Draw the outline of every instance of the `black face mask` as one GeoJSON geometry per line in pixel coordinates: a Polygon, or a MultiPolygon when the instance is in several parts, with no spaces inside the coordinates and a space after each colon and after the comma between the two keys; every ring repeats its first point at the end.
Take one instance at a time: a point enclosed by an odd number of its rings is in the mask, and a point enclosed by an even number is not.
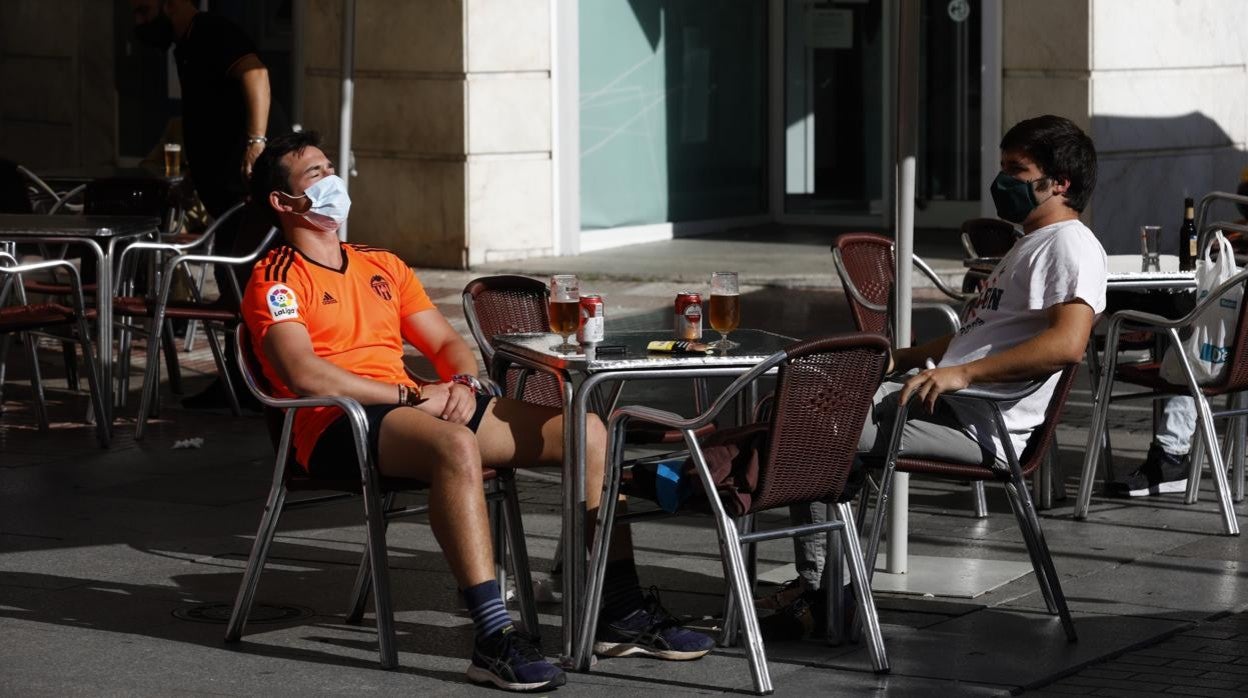
{"type": "Polygon", "coordinates": [[[166,50],[175,40],[174,28],[169,17],[160,11],[155,18],[147,22],[134,26],[135,36],[139,41],[161,50],[166,50]]]}

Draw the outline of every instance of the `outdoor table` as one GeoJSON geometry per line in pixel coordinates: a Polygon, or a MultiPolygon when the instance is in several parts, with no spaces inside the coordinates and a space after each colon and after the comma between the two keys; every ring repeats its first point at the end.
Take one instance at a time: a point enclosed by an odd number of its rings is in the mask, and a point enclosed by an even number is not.
{"type": "Polygon", "coordinates": [[[564,355],[551,350],[562,340],[557,334],[541,333],[501,335],[493,338],[496,353],[490,369],[493,379],[504,386],[507,367],[516,366],[550,374],[560,381],[564,410],[563,517],[563,618],[562,657],[576,670],[587,670],[591,652],[573,646],[582,619],[595,610],[583,608],[587,559],[585,532],[586,499],[585,486],[585,452],[586,422],[592,395],[598,387],[610,382],[620,385],[625,381],[687,379],[739,375],[796,340],[788,337],[760,330],[740,329],[731,333],[731,339],[741,345],[723,354],[672,354],[647,352],[648,341],[671,338],[669,330],[608,332],[601,346],[623,345],[626,352],[597,355],[588,359],[585,354],[564,355]],[[583,378],[574,386],[573,375],[583,378]]]}
{"type": "MultiPolygon", "coordinates": [[[[1160,255],[1159,270],[1143,270],[1141,256],[1137,254],[1108,255],[1107,293],[1124,292],[1138,294],[1150,292],[1189,293],[1196,289],[1195,271],[1180,271],[1178,255],[1160,255]]],[[[1088,352],[1089,368],[1094,384],[1100,373],[1101,362],[1090,342],[1088,352]]],[[[1115,477],[1112,454],[1107,451],[1103,456],[1107,482],[1115,477]]],[[[1155,359],[1160,359],[1164,349],[1165,339],[1159,335],[1154,338],[1153,354],[1155,359]]],[[[1154,434],[1160,422],[1161,404],[1153,402],[1153,428],[1154,434]]],[[[1118,309],[1133,308],[1153,312],[1145,303],[1129,302],[1118,309]]],[[[1079,504],[1086,499],[1081,495],[1075,506],[1075,517],[1086,515],[1086,507],[1079,504]]]]}
{"type": "Polygon", "coordinates": [[[162,180],[173,186],[180,184],[185,178],[185,174],[166,175],[163,170],[146,167],[124,167],[104,165],[85,166],[44,170],[37,173],[46,183],[71,187],[99,180],[116,179],[147,179],[162,180]]]}
{"type": "Polygon", "coordinates": [[[110,414],[101,416],[111,424],[111,411],[114,405],[111,379],[112,361],[112,263],[118,243],[156,234],[159,228],[159,219],[149,216],[81,216],[26,214],[0,214],[0,242],[62,244],[76,244],[85,246],[94,254],[98,269],[96,298],[97,308],[99,380],[104,396],[103,402],[110,414]]]}

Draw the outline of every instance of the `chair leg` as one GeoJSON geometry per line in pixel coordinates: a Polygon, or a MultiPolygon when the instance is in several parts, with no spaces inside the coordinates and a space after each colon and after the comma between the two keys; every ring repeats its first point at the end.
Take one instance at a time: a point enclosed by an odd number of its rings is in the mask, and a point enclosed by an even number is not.
{"type": "Polygon", "coordinates": [[[1057,614],[1058,608],[1051,584],[1044,567],[1032,528],[1021,501],[1017,486],[1011,481],[1007,481],[1005,485],[1008,499],[1024,540],[1025,546],[1031,560],[1039,588],[1046,603],[1046,608],[1050,614],[1057,614]]]}
{"type": "Polygon", "coordinates": [[[162,332],[163,318],[154,319],[149,323],[149,331],[147,340],[146,361],[144,379],[141,391],[135,431],[135,439],[140,441],[144,438],[147,420],[153,410],[153,406],[159,386],[159,355],[162,332]]]}
{"type": "Polygon", "coordinates": [[[278,482],[271,488],[261,520],[235,601],[225,635],[225,642],[236,642],[240,639],[252,606],[260,575],[263,570],[285,501],[287,491],[283,483],[278,482]]]}
{"type": "MultiPolygon", "coordinates": [[[[722,647],[731,647],[736,645],[740,631],[735,593],[729,585],[725,594],[722,615],[723,620],[717,644],[722,647]]],[[[754,519],[752,514],[736,518],[734,524],[739,534],[747,534],[754,531],[754,519]]],[[[742,554],[744,559],[749,560],[752,554],[751,550],[757,546],[746,544],[742,546],[742,554]]],[[[755,591],[756,581],[756,572],[749,568],[747,563],[747,570],[751,584],[751,592],[755,591]]]]}
{"type": "MultiPolygon", "coordinates": [[[[830,529],[825,532],[825,557],[821,578],[821,582],[825,595],[826,611],[825,616],[825,641],[832,646],[843,644],[845,640],[844,626],[845,612],[843,586],[842,552],[841,538],[835,530],[830,529]]],[[[828,502],[825,506],[825,521],[832,521],[835,515],[833,510],[836,505],[828,502]]]]}
{"type": "Polygon", "coordinates": [[[220,379],[226,388],[232,414],[239,417],[242,413],[236,390],[225,360],[223,351],[212,324],[206,322],[204,326],[204,332],[216,365],[220,379]]]}
{"type": "MultiPolygon", "coordinates": [[[[486,500],[489,525],[494,560],[495,578],[505,605],[507,590],[507,541],[506,528],[502,508],[502,504],[495,496],[486,500]]],[[[488,492],[492,494],[497,492],[498,484],[496,480],[486,485],[488,492]]]]}
{"type": "Polygon", "coordinates": [[[514,474],[504,470],[500,475],[499,484],[503,494],[502,509],[505,521],[506,535],[522,624],[526,632],[536,640],[540,640],[540,628],[534,596],[529,559],[514,474]]]}
{"type": "MultiPolygon", "coordinates": [[[[582,619],[581,628],[573,646],[573,666],[588,667],[596,632],[611,535],[614,528],[621,476],[617,468],[613,466],[614,460],[610,458],[603,486],[594,538],[591,549],[583,608],[577,609],[582,619]]],[[[608,454],[618,453],[618,448],[608,448],[608,454]]]]}
{"type": "Polygon", "coordinates": [[[1195,399],[1199,421],[1198,425],[1203,434],[1212,474],[1223,517],[1224,532],[1228,535],[1239,535],[1239,527],[1235,510],[1231,500],[1229,484],[1225,465],[1219,452],[1212,415],[1207,399],[1201,394],[1195,399]]]}
{"type": "MultiPolygon", "coordinates": [[[[865,629],[868,640],[868,647],[874,669],[878,673],[887,673],[890,669],[882,636],[878,614],[870,584],[870,577],[863,554],[853,511],[848,503],[840,503],[836,505],[839,517],[844,525],[841,531],[843,545],[849,560],[849,572],[854,591],[857,609],[856,623],[865,629]]],[[[836,592],[841,595],[839,587],[836,592]]]]}
{"type": "MultiPolygon", "coordinates": [[[[370,569],[370,556],[367,540],[365,550],[358,567],[348,611],[345,621],[351,624],[358,624],[364,615],[372,579],[370,569]]],[[[396,493],[390,492],[384,495],[382,506],[383,512],[392,510],[396,493]]],[[[384,524],[388,527],[388,519],[384,524]]]]}
{"type": "MultiPolygon", "coordinates": [[[[397,648],[394,625],[388,569],[386,541],[386,521],[383,512],[382,498],[376,494],[374,482],[365,482],[364,499],[369,559],[371,568],[374,601],[379,648],[379,661],[382,667],[388,669],[398,666],[397,648]]],[[[371,476],[367,479],[375,482],[375,477],[371,476]]]]}
{"type": "Polygon", "coordinates": [[[162,339],[162,347],[166,364],[166,368],[171,392],[176,395],[183,394],[181,379],[180,366],[177,353],[176,343],[172,322],[166,318],[162,339]]]}
{"type": "Polygon", "coordinates": [[[989,514],[986,499],[986,495],[983,481],[976,480],[972,484],[974,495],[974,500],[975,518],[980,519],[987,518],[989,514]]]}
{"type": "Polygon", "coordinates": [[[1185,504],[1191,505],[1198,503],[1200,484],[1200,480],[1203,474],[1204,441],[1202,430],[1198,428],[1194,433],[1189,451],[1190,457],[1190,464],[1187,487],[1184,500],[1185,504]]]}
{"type": "Polygon", "coordinates": [[[1053,561],[1032,501],[1023,481],[1020,470],[1015,465],[1015,471],[1007,484],[1007,491],[1015,507],[1024,538],[1032,558],[1038,582],[1043,578],[1041,589],[1043,594],[1047,590],[1046,601],[1051,600],[1053,608],[1049,612],[1055,612],[1059,617],[1069,642],[1077,642],[1077,635],[1053,561]]]}
{"type": "Polygon", "coordinates": [[[65,340],[61,342],[62,358],[65,368],[67,389],[73,392],[79,392],[80,386],[76,350],[73,342],[65,340]]]}
{"type": "Polygon", "coordinates": [[[3,401],[3,393],[7,370],[7,357],[10,349],[12,334],[4,334],[0,339],[0,414],[4,412],[3,401]]]}
{"type": "Polygon", "coordinates": [[[23,333],[23,339],[25,344],[30,365],[30,382],[34,401],[35,413],[40,431],[48,431],[49,423],[38,356],[36,339],[31,333],[23,333]]]}
{"type": "Polygon", "coordinates": [[[84,366],[91,398],[97,432],[97,439],[102,447],[108,447],[111,441],[112,431],[112,424],[108,419],[101,379],[98,374],[87,324],[84,319],[80,317],[77,323],[77,329],[82,347],[84,366]]]}
{"type": "Polygon", "coordinates": [[[770,694],[774,690],[770,676],[757,617],[749,589],[749,582],[741,549],[740,539],[733,521],[719,506],[714,516],[719,532],[720,550],[726,575],[729,579],[731,589],[737,600],[737,609],[741,619],[754,687],[758,694],[770,694]]]}

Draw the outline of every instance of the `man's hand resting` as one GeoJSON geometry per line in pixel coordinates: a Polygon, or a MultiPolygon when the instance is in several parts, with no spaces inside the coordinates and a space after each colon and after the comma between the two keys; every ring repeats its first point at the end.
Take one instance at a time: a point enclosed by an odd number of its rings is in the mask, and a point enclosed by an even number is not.
{"type": "Polygon", "coordinates": [[[425,401],[416,408],[449,422],[464,425],[470,421],[476,409],[476,394],[470,387],[461,384],[449,382],[423,385],[421,393],[425,401]]]}
{"type": "Polygon", "coordinates": [[[965,366],[952,366],[940,368],[926,369],[907,380],[902,389],[900,397],[901,403],[905,404],[910,398],[912,394],[917,395],[921,402],[926,406],[929,413],[934,411],[937,398],[942,393],[960,390],[969,386],[970,382],[965,366]]]}

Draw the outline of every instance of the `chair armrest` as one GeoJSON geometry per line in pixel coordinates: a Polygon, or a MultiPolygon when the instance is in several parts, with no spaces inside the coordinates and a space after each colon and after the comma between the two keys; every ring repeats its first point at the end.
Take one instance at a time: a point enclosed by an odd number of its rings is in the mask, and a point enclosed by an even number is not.
{"type": "MultiPolygon", "coordinates": [[[[74,310],[81,315],[84,311],[85,304],[80,277],[80,273],[77,267],[68,260],[58,259],[22,264],[16,264],[12,266],[0,265],[0,274],[10,274],[20,277],[23,273],[56,268],[63,268],[68,270],[74,310]]],[[[24,304],[26,300],[24,291],[19,283],[18,290],[19,301],[24,304]]],[[[17,261],[13,256],[7,253],[0,252],[0,258],[17,261]]]]}
{"type": "Polygon", "coordinates": [[[857,303],[874,312],[888,313],[888,306],[874,303],[865,298],[853,282],[845,266],[839,249],[834,246],[832,250],[834,266],[842,283],[842,287],[853,299],[857,303]]]}
{"type": "Polygon", "coordinates": [[[948,297],[959,302],[965,302],[974,298],[974,294],[963,293],[948,286],[930,266],[927,262],[917,255],[913,255],[912,258],[913,265],[917,268],[943,293],[948,297]]]}
{"type": "Polygon", "coordinates": [[[912,306],[914,310],[930,310],[935,311],[941,314],[948,325],[951,333],[957,331],[960,327],[960,319],[956,311],[946,303],[934,302],[924,302],[922,303],[916,303],[912,306]]]}
{"type": "Polygon", "coordinates": [[[971,386],[961,390],[942,394],[942,398],[954,399],[977,400],[993,402],[1013,402],[1033,394],[1043,386],[1050,378],[1029,381],[1017,390],[1006,393],[995,393],[971,386]]]}

